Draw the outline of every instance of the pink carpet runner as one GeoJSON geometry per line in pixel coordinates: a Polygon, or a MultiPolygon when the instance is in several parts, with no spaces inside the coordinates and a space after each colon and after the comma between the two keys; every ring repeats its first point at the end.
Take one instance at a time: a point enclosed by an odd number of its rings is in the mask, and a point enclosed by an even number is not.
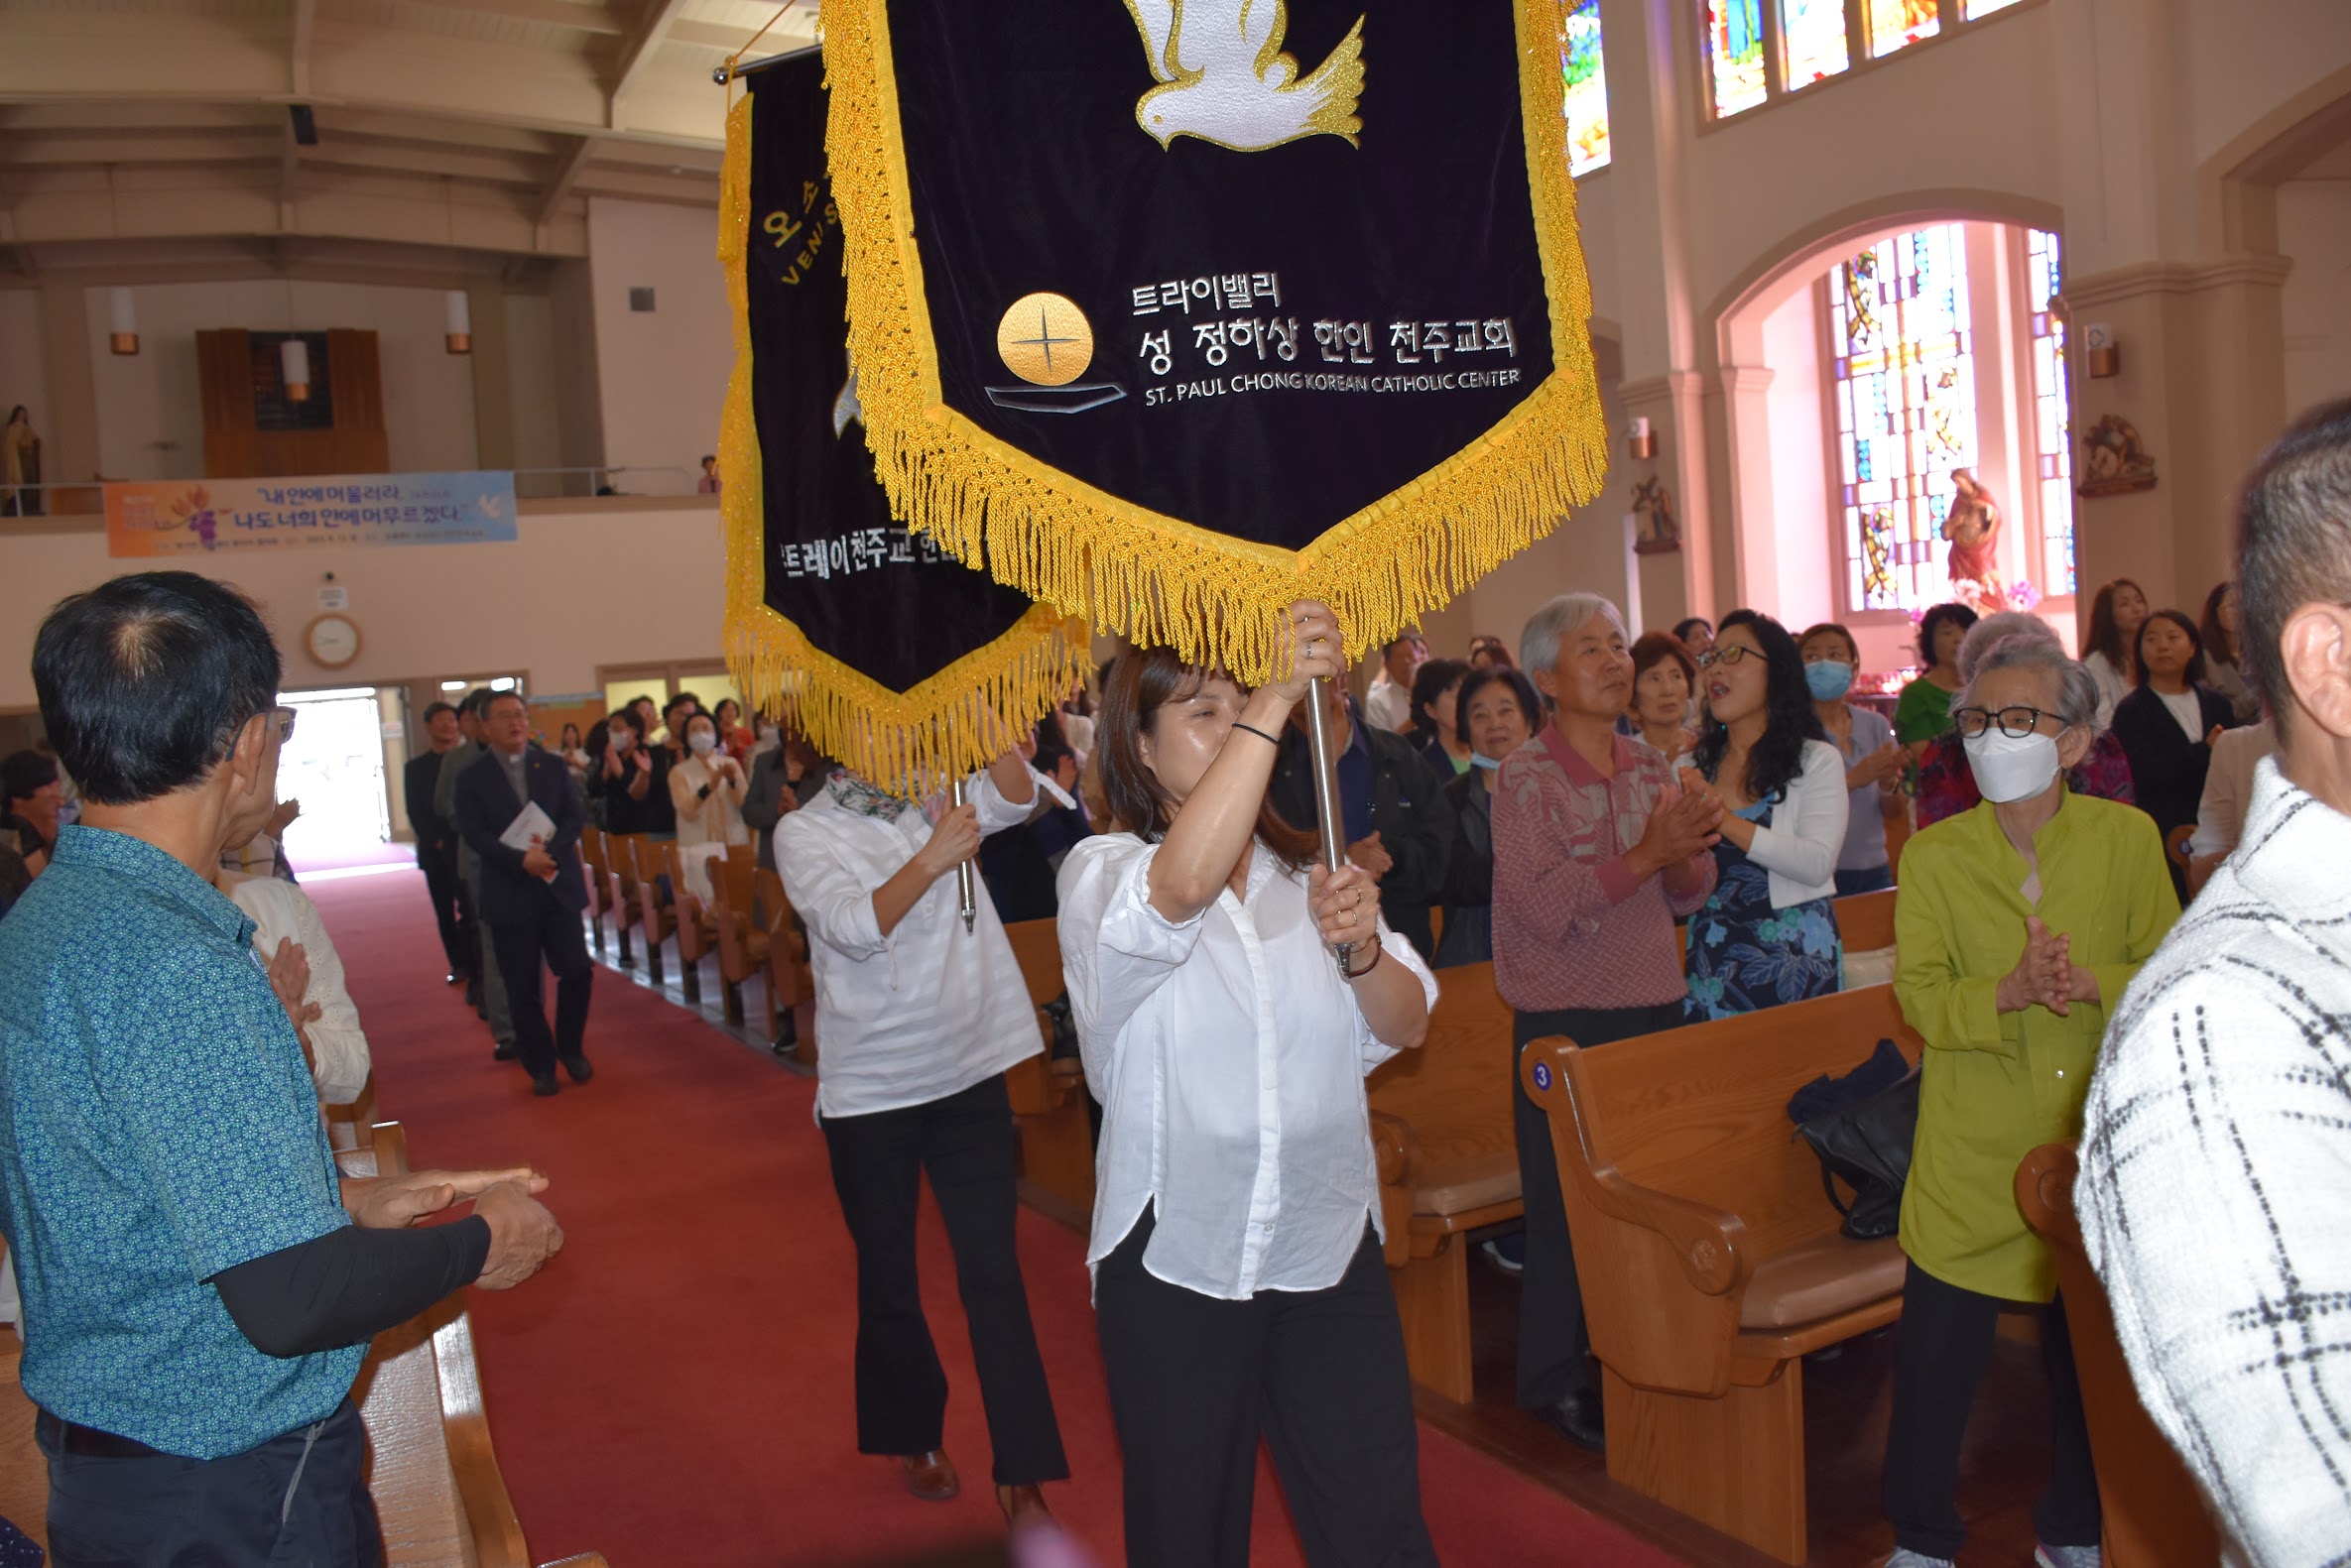
{"type": "MultiPolygon", "coordinates": [[[[568,1246],[545,1273],[514,1292],[472,1294],[486,1402],[501,1464],[538,1562],[597,1549],[617,1568],[854,1568],[990,1561],[1001,1528],[988,1478],[988,1446],[943,1229],[928,1212],[922,1241],[925,1300],[952,1387],[945,1442],[966,1478],[963,1497],[943,1506],[912,1501],[893,1465],[855,1453],[852,1413],[853,1259],[811,1113],[814,1086],[612,971],[599,972],[587,1044],[596,1080],[541,1102],[516,1066],[492,1061],[487,1033],[441,977],[421,875],[411,872],[318,882],[311,890],[343,958],[373,1048],[382,1115],[405,1123],[414,1163],[454,1166],[528,1161],[547,1171],[568,1246]]],[[[1059,1517],[1105,1568],[1123,1561],[1119,1464],[1078,1235],[1023,1209],[1019,1236],[1033,1309],[1074,1478],[1047,1491],[1059,1517]]],[[[1648,1568],[1674,1560],[1424,1424],[1421,1457],[1427,1515],[1442,1558],[1452,1568],[1537,1563],[1648,1568]]],[[[1287,1568],[1302,1560],[1269,1468],[1261,1463],[1253,1561],[1287,1568]]]]}

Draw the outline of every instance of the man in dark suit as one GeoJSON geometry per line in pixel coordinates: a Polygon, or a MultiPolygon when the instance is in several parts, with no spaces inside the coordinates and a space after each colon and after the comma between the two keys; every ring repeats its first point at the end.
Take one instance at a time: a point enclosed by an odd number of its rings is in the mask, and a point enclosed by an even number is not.
{"type": "Polygon", "coordinates": [[[585,815],[562,761],[529,746],[529,707],[515,691],[501,691],[489,698],[483,719],[487,751],[457,776],[453,814],[463,840],[479,858],[479,912],[504,981],[518,1055],[542,1097],[556,1094],[557,1060],[575,1083],[586,1084],[593,1072],[582,1048],[593,973],[581,923],[587,895],[577,847],[585,815]],[[520,850],[500,841],[525,807],[535,803],[551,824],[520,850]],[[551,1033],[543,1003],[542,959],[557,981],[555,1028],[551,1033]]]}
{"type": "Polygon", "coordinates": [[[425,709],[423,724],[431,748],[410,758],[404,769],[405,808],[416,837],[418,863],[426,879],[447,964],[447,984],[465,983],[474,974],[476,945],[460,895],[457,838],[454,826],[434,807],[435,786],[444,754],[454,749],[461,739],[456,708],[444,701],[435,701],[425,709]]]}
{"type": "MultiPolygon", "coordinates": [[[[1348,860],[1373,875],[1380,884],[1381,911],[1391,928],[1408,938],[1425,960],[1434,947],[1430,907],[1442,895],[1458,826],[1436,778],[1406,737],[1371,728],[1336,681],[1326,691],[1325,717],[1335,755],[1334,768],[1348,860]]],[[[1277,812],[1293,825],[1312,832],[1319,827],[1306,711],[1302,704],[1295,709],[1281,745],[1269,792],[1277,812]]]]}

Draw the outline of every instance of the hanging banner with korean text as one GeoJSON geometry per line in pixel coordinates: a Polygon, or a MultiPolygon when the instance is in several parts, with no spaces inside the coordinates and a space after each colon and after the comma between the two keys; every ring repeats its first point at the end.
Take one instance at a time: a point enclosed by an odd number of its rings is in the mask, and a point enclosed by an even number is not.
{"type": "Polygon", "coordinates": [[[812,745],[885,788],[906,788],[983,764],[1008,743],[1001,721],[1025,731],[1084,672],[1090,643],[1084,627],[966,565],[893,518],[864,439],[858,385],[846,348],[844,256],[824,163],[826,108],[821,62],[813,53],[757,69],[729,117],[720,244],[733,303],[736,361],[723,416],[720,450],[727,568],[726,649],[737,687],[768,712],[789,708],[812,745]]]}
{"type": "Polygon", "coordinates": [[[1449,599],[1598,493],[1607,444],[1588,334],[1589,295],[1568,168],[1558,0],[1462,0],[1412,9],[1360,0],[823,0],[833,110],[828,142],[848,258],[850,334],[869,438],[898,516],[1000,578],[1109,630],[1265,677],[1281,607],[1307,593],[1333,605],[1355,653],[1449,599]]]}
{"type": "Polygon", "coordinates": [[[137,558],[338,544],[389,545],[512,542],[518,537],[515,486],[511,472],[483,471],[434,474],[309,476],[280,479],[218,479],[108,483],[103,488],[110,557],[137,558]]]}

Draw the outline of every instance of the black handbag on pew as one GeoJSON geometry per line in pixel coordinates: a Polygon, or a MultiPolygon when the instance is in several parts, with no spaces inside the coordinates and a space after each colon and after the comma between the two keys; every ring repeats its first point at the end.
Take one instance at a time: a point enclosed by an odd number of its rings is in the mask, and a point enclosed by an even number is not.
{"type": "Polygon", "coordinates": [[[1858,1241],[1895,1236],[1917,1129],[1919,1077],[1891,1039],[1881,1039],[1870,1059],[1844,1076],[1817,1078],[1793,1095],[1787,1110],[1797,1132],[1821,1162],[1824,1192],[1844,1218],[1841,1234],[1858,1241]],[[1854,1191],[1850,1205],[1838,1196],[1839,1179],[1854,1191]]]}

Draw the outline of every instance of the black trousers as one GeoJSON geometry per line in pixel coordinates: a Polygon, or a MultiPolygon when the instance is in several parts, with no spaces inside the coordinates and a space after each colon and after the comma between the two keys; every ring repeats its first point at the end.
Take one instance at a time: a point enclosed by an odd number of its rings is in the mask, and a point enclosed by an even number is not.
{"type": "Polygon", "coordinates": [[[470,911],[465,901],[453,844],[443,840],[420,843],[419,864],[424,874],[449,972],[470,975],[476,967],[475,944],[470,928],[470,911]]]}
{"type": "Polygon", "coordinates": [[[1680,1002],[1645,1007],[1518,1013],[1515,1020],[1512,1082],[1514,1128],[1524,1206],[1525,1256],[1521,1279],[1517,1395],[1523,1409],[1545,1409],[1591,1388],[1590,1346],[1548,1117],[1527,1094],[1519,1074],[1519,1057],[1531,1041],[1559,1034],[1588,1047],[1679,1026],[1684,1022],[1680,1002]]]}
{"type": "Polygon", "coordinates": [[[577,913],[561,905],[551,894],[534,894],[539,913],[531,923],[488,925],[503,983],[519,1060],[535,1079],[553,1074],[557,1060],[581,1057],[594,968],[587,951],[582,923],[577,913]],[[557,981],[555,1027],[551,1032],[543,1002],[542,962],[557,981]]]}
{"type": "Polygon", "coordinates": [[[91,1457],[63,1452],[49,1418],[36,1426],[50,1468],[48,1535],[51,1560],[60,1568],[155,1568],[184,1563],[267,1565],[271,1568],[381,1568],[385,1556],[376,1510],[365,1481],[366,1436],[356,1407],[346,1399],[328,1418],[236,1455],[205,1461],[167,1456],[91,1457]]]}
{"type": "Polygon", "coordinates": [[[863,1453],[897,1456],[925,1454],[941,1447],[948,1387],[921,1302],[917,1258],[917,1217],[921,1179],[927,1171],[949,1238],[991,1440],[995,1484],[1014,1487],[1065,1479],[1069,1473],[1034,1329],[1017,1252],[1015,1129],[1004,1080],[1000,1074],[939,1101],[886,1112],[821,1119],[834,1184],[857,1254],[858,1330],[855,1353],[857,1447],[863,1453]]]}
{"type": "MultiPolygon", "coordinates": [[[[1962,1442],[1975,1396],[1995,1338],[1998,1313],[2010,1303],[1945,1282],[1910,1264],[1898,1335],[1894,1399],[1882,1485],[1882,1504],[1900,1545],[1936,1559],[1954,1559],[1966,1533],[1955,1501],[1962,1442]]],[[[2061,1299],[2041,1315],[2043,1359],[2049,1385],[2052,1424],[2051,1485],[2035,1506],[2035,1524],[2042,1543],[2065,1546],[2099,1546],[2101,1539],[2101,1512],[2081,1395],[2061,1299]]]]}
{"type": "Polygon", "coordinates": [[[1257,1452],[1261,1433],[1270,1448],[1308,1568],[1432,1568],[1437,1559],[1421,1511],[1418,1439],[1400,1319],[1377,1238],[1369,1229],[1339,1283],[1311,1293],[1266,1290],[1242,1302],[1215,1298],[1158,1279],[1144,1267],[1143,1255],[1156,1221],[1149,1210],[1096,1271],[1096,1311],[1115,1422],[1124,1457],[1125,1535],[1130,1568],[1247,1568],[1257,1452]]]}

